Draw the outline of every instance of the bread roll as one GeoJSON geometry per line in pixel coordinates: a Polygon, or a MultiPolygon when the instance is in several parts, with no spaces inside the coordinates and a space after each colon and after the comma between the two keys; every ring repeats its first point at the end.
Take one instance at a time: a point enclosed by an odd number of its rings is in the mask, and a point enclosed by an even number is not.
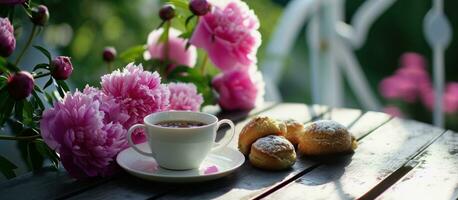
{"type": "Polygon", "coordinates": [[[286,132],[286,125],[282,122],[272,119],[268,117],[256,117],[250,121],[247,125],[245,125],[240,134],[238,144],[239,149],[244,155],[248,156],[252,144],[258,139],[265,136],[270,135],[284,135],[286,132]]]}
{"type": "Polygon", "coordinates": [[[299,139],[298,151],[302,154],[308,156],[312,156],[329,155],[354,152],[352,151],[357,145],[355,139],[351,136],[346,127],[334,121],[330,120],[320,120],[306,125],[304,134],[299,139]]]}
{"type": "Polygon", "coordinates": [[[291,167],[295,163],[296,159],[296,153],[294,147],[287,139],[282,136],[270,135],[259,139],[251,145],[251,150],[249,156],[250,163],[254,166],[262,169],[271,170],[280,170],[285,169],[291,167]]]}
{"type": "Polygon", "coordinates": [[[285,123],[287,127],[287,131],[285,135],[284,135],[286,139],[287,139],[294,145],[298,145],[299,141],[299,137],[301,137],[304,133],[304,126],[303,124],[296,121],[296,120],[291,119],[286,121],[285,122],[285,123]]]}

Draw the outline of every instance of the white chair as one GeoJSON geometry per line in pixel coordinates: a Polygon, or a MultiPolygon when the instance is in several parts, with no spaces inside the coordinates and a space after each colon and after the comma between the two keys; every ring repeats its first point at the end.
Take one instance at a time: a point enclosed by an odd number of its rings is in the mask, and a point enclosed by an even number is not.
{"type": "MultiPolygon", "coordinates": [[[[346,76],[352,91],[363,108],[367,110],[381,110],[381,104],[371,90],[365,76],[353,51],[361,47],[365,42],[369,28],[396,0],[367,0],[355,13],[350,25],[344,22],[344,0],[292,0],[286,7],[270,42],[267,47],[265,59],[261,64],[266,86],[266,100],[281,101],[281,96],[277,87],[280,80],[284,59],[290,52],[303,26],[309,18],[309,23],[306,37],[310,53],[309,58],[311,87],[313,103],[334,106],[343,106],[343,98],[342,77],[346,76]]],[[[443,0],[434,0],[434,6],[425,19],[425,31],[429,44],[433,47],[434,57],[434,84],[436,93],[435,97],[434,124],[443,127],[443,111],[442,98],[444,84],[443,75],[443,52],[450,42],[451,34],[450,26],[443,12],[443,0]]]]}

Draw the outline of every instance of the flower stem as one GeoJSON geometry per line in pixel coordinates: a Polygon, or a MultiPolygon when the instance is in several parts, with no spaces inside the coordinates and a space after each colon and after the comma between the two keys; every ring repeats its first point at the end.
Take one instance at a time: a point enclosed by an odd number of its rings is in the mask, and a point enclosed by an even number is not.
{"type": "Polygon", "coordinates": [[[47,73],[36,75],[34,75],[34,79],[36,79],[50,75],[50,72],[47,72],[47,73]]]}
{"type": "Polygon", "coordinates": [[[112,62],[107,62],[107,65],[108,73],[111,73],[112,71],[112,62]]]}
{"type": "Polygon", "coordinates": [[[40,135],[26,136],[14,136],[0,135],[0,140],[32,140],[40,138],[40,135]]]}
{"type": "Polygon", "coordinates": [[[28,39],[26,44],[17,58],[15,62],[16,67],[17,66],[30,45],[33,39],[37,29],[37,26],[34,24],[31,32],[28,39]]]}
{"type": "Polygon", "coordinates": [[[208,61],[208,54],[206,53],[204,53],[203,64],[202,62],[201,70],[201,74],[204,75],[206,74],[206,69],[208,61]]]}

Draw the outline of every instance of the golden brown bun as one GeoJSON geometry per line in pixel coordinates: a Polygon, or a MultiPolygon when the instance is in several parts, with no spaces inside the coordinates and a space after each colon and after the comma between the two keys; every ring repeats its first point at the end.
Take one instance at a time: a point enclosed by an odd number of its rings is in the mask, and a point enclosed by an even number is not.
{"type": "Polygon", "coordinates": [[[356,141],[350,134],[346,128],[342,125],[334,121],[330,120],[320,120],[306,125],[304,135],[301,137],[299,139],[298,151],[302,154],[308,156],[331,155],[335,154],[348,153],[353,152],[353,150],[357,145],[356,141]]]}
{"type": "Polygon", "coordinates": [[[295,163],[296,159],[296,155],[294,147],[287,139],[282,136],[270,135],[259,139],[251,146],[251,150],[249,155],[249,159],[252,165],[259,168],[269,170],[279,170],[286,169],[290,167],[295,163]]]}
{"type": "Polygon", "coordinates": [[[287,127],[287,131],[285,135],[284,135],[286,139],[287,139],[294,145],[298,145],[299,141],[299,139],[304,133],[304,126],[303,124],[291,119],[286,121],[285,122],[287,127]]]}
{"type": "Polygon", "coordinates": [[[269,135],[284,135],[286,132],[286,125],[282,122],[272,119],[268,117],[257,117],[253,119],[246,125],[244,127],[240,133],[238,144],[239,149],[244,155],[248,156],[251,146],[256,140],[262,137],[269,135]]]}

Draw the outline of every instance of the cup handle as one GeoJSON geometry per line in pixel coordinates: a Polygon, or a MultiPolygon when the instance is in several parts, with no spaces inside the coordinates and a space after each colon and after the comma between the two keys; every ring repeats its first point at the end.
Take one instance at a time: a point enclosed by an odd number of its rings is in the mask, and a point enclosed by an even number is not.
{"type": "MultiPolygon", "coordinates": [[[[127,133],[127,139],[130,146],[131,147],[136,151],[141,154],[147,156],[153,156],[153,153],[151,153],[145,152],[141,150],[133,143],[132,138],[132,133],[136,130],[134,129],[141,128],[145,128],[145,125],[143,124],[136,124],[129,128],[129,129],[127,133]]],[[[147,137],[148,137],[147,133],[146,136],[147,137]]]]}
{"type": "Polygon", "coordinates": [[[217,126],[217,131],[221,125],[224,124],[228,124],[230,127],[229,133],[226,132],[226,133],[222,139],[221,138],[220,142],[216,142],[216,146],[212,148],[211,152],[212,151],[216,151],[228,145],[232,140],[235,134],[235,126],[231,120],[225,119],[221,119],[223,120],[218,121],[217,126]]]}

